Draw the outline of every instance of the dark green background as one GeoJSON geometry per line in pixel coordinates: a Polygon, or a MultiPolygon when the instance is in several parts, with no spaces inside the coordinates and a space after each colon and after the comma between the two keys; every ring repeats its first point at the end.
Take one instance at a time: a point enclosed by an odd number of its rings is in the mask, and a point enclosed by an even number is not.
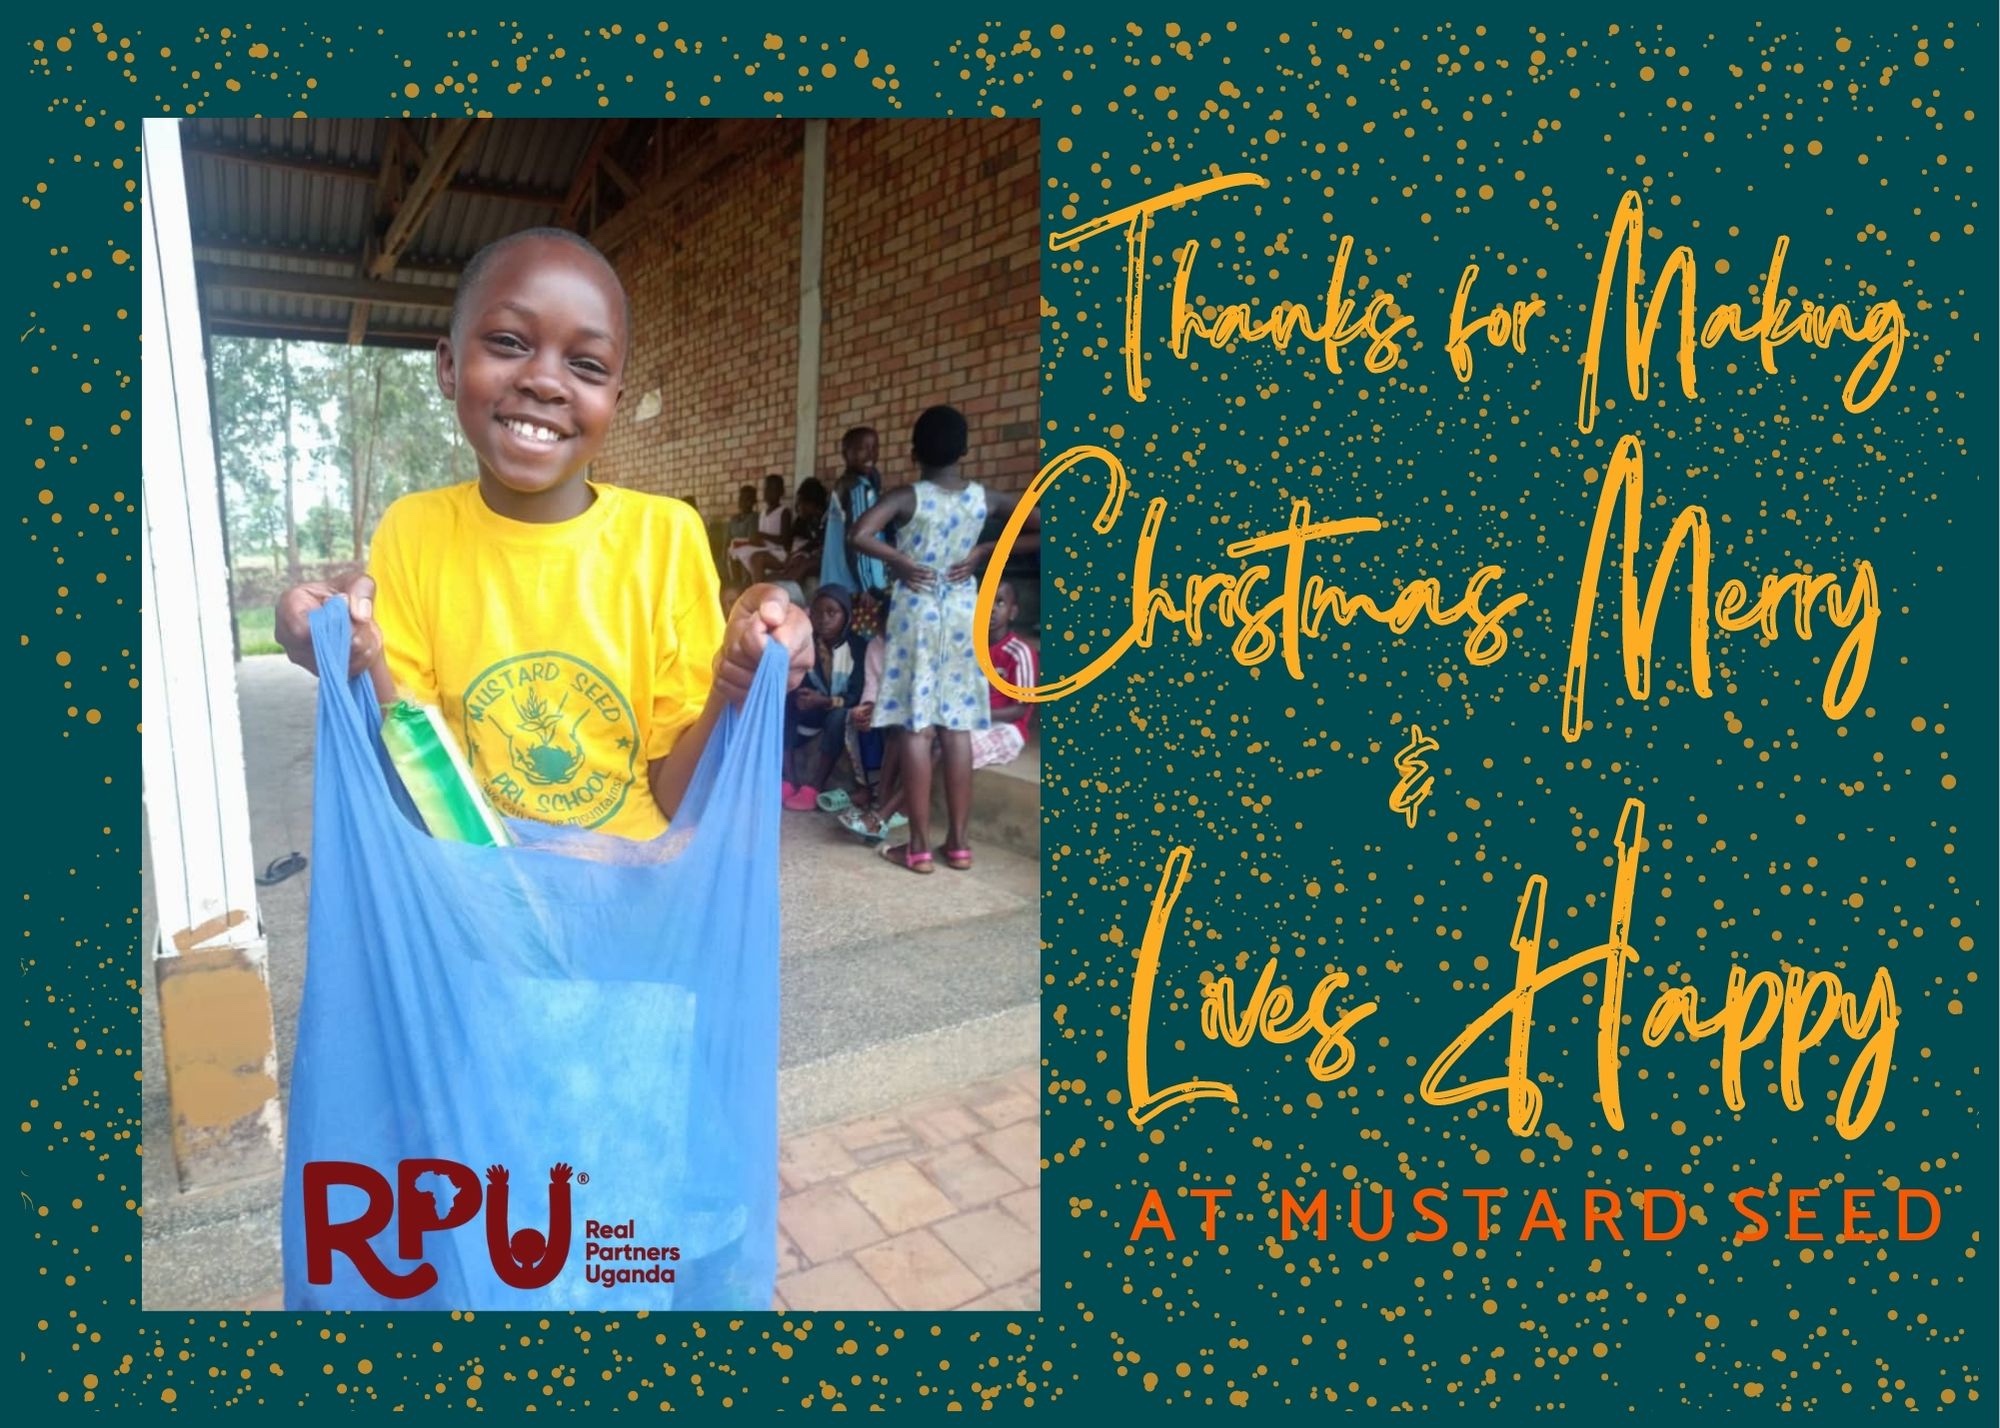
{"type": "Polygon", "coordinates": [[[17,1263],[26,1402],[213,1405],[751,1405],[1196,1403],[1446,1409],[1907,1408],[1992,1413],[1993,479],[1993,23],[1904,8],[1864,29],[1836,19],[1437,23],[1391,11],[1369,26],[1097,14],[990,23],[672,20],[657,62],[624,17],[471,30],[222,16],[133,27],[22,25],[15,87],[15,504],[13,686],[29,740],[20,769],[23,1029],[8,1064],[22,1123],[17,1263]],[[1361,591],[1432,575],[1449,591],[1489,560],[1530,600],[1498,665],[1467,667],[1457,630],[1355,628],[1305,647],[1303,681],[1170,629],[1047,716],[1043,1316],[380,1320],[138,1313],[138,440],[137,119],[152,113],[1030,114],[1043,120],[1044,233],[1218,170],[1271,180],[1160,218],[1148,280],[1149,400],[1125,395],[1117,354],[1123,254],[1115,235],[1043,261],[1046,452],[1105,443],[1131,468],[1134,498],[1115,532],[1091,532],[1103,482],[1084,471],[1047,498],[1044,663],[1057,676],[1120,630],[1141,509],[1169,501],[1156,575],[1237,569],[1224,544],[1280,525],[1301,495],[1323,516],[1379,515],[1389,528],[1317,553],[1309,569],[1361,591]],[[1585,738],[1560,740],[1561,680],[1596,472],[1627,431],[1646,443],[1649,544],[1683,503],[1702,503],[1716,530],[1716,578],[1874,561],[1885,607],[1866,695],[1840,724],[1817,708],[1836,633],[1717,636],[1714,698],[1686,690],[1685,595],[1669,598],[1650,703],[1624,696],[1611,602],[1600,601],[1585,738]],[[1850,354],[1786,346],[1768,377],[1747,349],[1704,353],[1694,401],[1659,350],[1651,401],[1631,402],[1611,338],[1596,431],[1576,432],[1577,341],[1610,214],[1627,187],[1645,190],[1653,271],[1675,243],[1694,245],[1704,302],[1749,301],[1780,231],[1799,297],[1902,302],[1913,333],[1892,391],[1863,415],[1837,403],[1850,354]],[[1592,1004],[1573,983],[1543,994],[1535,1051],[1554,1134],[1517,1142],[1498,1107],[1423,1108],[1414,1092],[1433,1054],[1504,986],[1514,905],[1528,871],[1551,878],[1548,936],[1571,951],[1603,937],[1611,833],[1626,796],[1646,799],[1651,833],[1635,918],[1622,1134],[1607,1129],[1592,1098],[1592,1004]],[[1893,1081],[1874,1128],[1846,1143],[1826,1124],[1834,1045],[1804,1059],[1805,1111],[1786,1113],[1753,1054],[1740,1115],[1716,1095],[1713,1043],[1638,1046],[1636,1024],[1662,984],[1719,993],[1730,963],[1838,969],[1854,991],[1887,964],[1903,1010],[1893,1081]],[[1711,1213],[1674,1243],[1606,1248],[1498,1238],[1483,1246],[1301,1241],[1269,1253],[1278,1190],[1326,1187],[1340,1220],[1348,1184],[1552,1186],[1570,1218],[1584,1186],[1681,1188],[1711,1213]],[[1312,344],[1171,357],[1164,323],[1172,249],[1202,240],[1194,291],[1207,301],[1316,299],[1340,234],[1354,234],[1361,274],[1418,319],[1393,374],[1327,373],[1312,344]],[[1205,1043],[1195,1013],[1201,972],[1256,971],[1273,951],[1304,986],[1335,964],[1381,1001],[1347,1079],[1320,1086],[1293,1048],[1205,1043]],[[1728,1190],[1770,1184],[1923,1185],[1944,1201],[1944,1230],[1922,1245],[1730,1248],[1728,1190]],[[1128,976],[1159,866],[1176,842],[1196,850],[1155,1004],[1153,1079],[1230,1079],[1240,1094],[1131,1128],[1121,1103],[1128,976]],[[1476,259],[1483,300],[1540,295],[1549,307],[1520,356],[1480,346],[1471,382],[1452,378],[1442,333],[1460,268],[1476,259]],[[1408,720],[1437,736],[1436,789],[1414,831],[1386,807],[1408,720]],[[1181,1237],[1130,1249],[1126,1234],[1146,1187],[1167,1195],[1181,1237]],[[1218,1243],[1203,1244],[1189,1184],[1232,1186],[1218,1243]],[[521,50],[552,86],[506,95],[521,50]]]}

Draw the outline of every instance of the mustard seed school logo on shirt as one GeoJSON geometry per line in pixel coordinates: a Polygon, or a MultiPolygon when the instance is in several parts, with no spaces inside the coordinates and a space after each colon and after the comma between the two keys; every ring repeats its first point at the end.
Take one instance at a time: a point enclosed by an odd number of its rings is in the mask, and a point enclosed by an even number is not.
{"type": "Polygon", "coordinates": [[[472,680],[463,695],[465,734],[471,762],[491,802],[505,815],[590,828],[600,826],[622,808],[635,774],[639,754],[636,722],[624,693],[589,663],[558,651],[540,651],[497,662],[472,680]]]}

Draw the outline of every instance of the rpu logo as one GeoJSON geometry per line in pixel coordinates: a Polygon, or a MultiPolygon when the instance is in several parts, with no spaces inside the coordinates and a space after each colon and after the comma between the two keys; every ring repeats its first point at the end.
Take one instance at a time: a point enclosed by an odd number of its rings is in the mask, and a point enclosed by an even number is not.
{"type": "MultiPolygon", "coordinates": [[[[370,1289],[392,1300],[413,1298],[434,1288],[440,1276],[430,1264],[421,1262],[407,1274],[389,1270],[368,1242],[396,1221],[398,1257],[406,1261],[424,1259],[424,1236],[465,1226],[481,1211],[482,1193],[475,1171],[456,1161],[428,1158],[399,1161],[395,1186],[370,1166],[344,1161],[308,1162],[303,1172],[307,1281],[318,1286],[332,1283],[334,1253],[345,1254],[370,1289]],[[330,1190],[337,1184],[361,1190],[368,1204],[358,1217],[335,1224],[330,1221],[330,1190]],[[421,1177],[434,1174],[451,1185],[449,1205],[439,1212],[445,1196],[419,1188],[421,1177]]],[[[495,1273],[507,1285],[523,1290],[543,1288],[553,1281],[568,1258],[572,1234],[570,1166],[558,1162],[549,1172],[547,1232],[528,1227],[509,1233],[509,1178],[505,1166],[489,1166],[485,1195],[485,1239],[495,1273]]]]}

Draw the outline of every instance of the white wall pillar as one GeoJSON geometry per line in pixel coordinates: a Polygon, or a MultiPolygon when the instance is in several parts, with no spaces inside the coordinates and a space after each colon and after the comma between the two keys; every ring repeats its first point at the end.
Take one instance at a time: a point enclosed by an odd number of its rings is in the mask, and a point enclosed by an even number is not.
{"type": "Polygon", "coordinates": [[[184,1188],[276,1170],[280,1162],[281,1129],[265,944],[257,903],[218,489],[178,122],[148,118],[143,125],[142,404],[143,462],[142,642],[142,764],[149,839],[147,870],[158,914],[159,936],[153,955],[176,1165],[184,1188]]]}
{"type": "Polygon", "coordinates": [[[801,263],[798,332],[799,350],[794,462],[794,481],[814,473],[817,465],[821,327],[822,317],[821,284],[825,198],[826,119],[806,120],[804,140],[801,209],[801,263]]]}

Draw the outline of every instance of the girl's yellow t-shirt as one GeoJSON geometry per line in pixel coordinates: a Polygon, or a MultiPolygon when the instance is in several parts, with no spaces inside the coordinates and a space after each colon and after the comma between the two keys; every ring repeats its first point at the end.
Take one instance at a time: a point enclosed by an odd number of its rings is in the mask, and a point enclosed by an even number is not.
{"type": "Polygon", "coordinates": [[[579,826],[636,839],[654,838],[666,828],[647,781],[648,761],[666,756],[706,703],[723,634],[718,583],[703,524],[685,502],[592,482],[593,505],[569,522],[530,525],[495,514],[471,483],[401,497],[383,514],[370,549],[369,572],[376,582],[375,612],[399,695],[439,707],[493,806],[506,816],[579,826]]]}

